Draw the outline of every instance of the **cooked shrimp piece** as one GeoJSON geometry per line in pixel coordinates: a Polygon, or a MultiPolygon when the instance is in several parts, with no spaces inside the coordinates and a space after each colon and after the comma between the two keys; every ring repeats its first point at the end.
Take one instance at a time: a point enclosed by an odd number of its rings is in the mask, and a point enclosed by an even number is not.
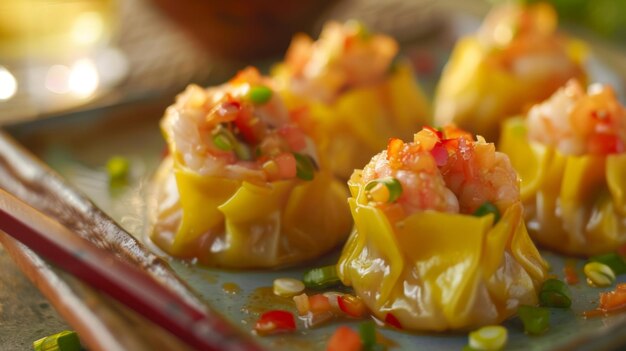
{"type": "Polygon", "coordinates": [[[177,97],[176,103],[167,110],[161,125],[171,146],[174,155],[179,158],[186,167],[204,176],[221,176],[258,182],[292,178],[296,173],[296,163],[293,153],[300,153],[315,160],[315,153],[312,143],[298,127],[290,121],[288,112],[282,101],[274,91],[270,80],[261,76],[255,68],[247,68],[230,81],[217,87],[205,89],[192,85],[177,97]]]}
{"type": "Polygon", "coordinates": [[[571,78],[586,80],[585,63],[587,55],[586,46],[581,42],[563,35],[557,31],[557,14],[551,6],[543,3],[523,4],[515,2],[510,2],[494,7],[485,19],[478,32],[459,39],[442,74],[435,96],[435,119],[438,124],[454,123],[490,140],[498,140],[501,121],[520,114],[525,114],[530,106],[546,99],[571,78]]]}
{"type": "Polygon", "coordinates": [[[571,80],[563,87],[557,91],[545,102],[536,105],[528,112],[527,123],[528,135],[530,139],[556,148],[565,155],[601,154],[622,153],[626,142],[626,110],[619,102],[613,89],[609,86],[598,84],[591,85],[586,93],[578,81],[571,80]]]}
{"type": "Polygon", "coordinates": [[[341,92],[350,88],[381,82],[387,75],[388,68],[398,51],[398,44],[389,36],[369,33],[359,22],[351,21],[344,24],[330,22],[325,25],[318,40],[314,41],[306,35],[297,36],[293,41],[286,55],[286,64],[293,76],[293,89],[299,94],[305,94],[326,102],[332,102],[341,92]]]}
{"type": "Polygon", "coordinates": [[[487,201],[494,204],[502,213],[514,203],[519,201],[519,179],[508,158],[505,154],[495,151],[494,143],[488,143],[480,136],[474,141],[472,135],[453,126],[445,126],[442,131],[426,128],[415,134],[414,142],[406,143],[398,139],[390,140],[387,149],[375,156],[363,170],[361,176],[364,184],[380,179],[394,178],[402,185],[402,191],[396,202],[401,206],[407,216],[420,211],[433,210],[443,212],[472,214],[487,201]]]}

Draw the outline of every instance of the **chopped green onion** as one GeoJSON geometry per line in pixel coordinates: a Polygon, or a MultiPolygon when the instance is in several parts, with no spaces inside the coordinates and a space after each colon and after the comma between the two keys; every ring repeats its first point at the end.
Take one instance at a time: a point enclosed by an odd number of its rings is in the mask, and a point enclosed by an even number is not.
{"type": "Polygon", "coordinates": [[[469,345],[472,349],[490,351],[500,350],[504,347],[507,341],[508,335],[507,329],[498,325],[486,326],[474,331],[469,334],[469,345]]]}
{"type": "Polygon", "coordinates": [[[220,130],[220,131],[213,135],[213,142],[216,147],[221,150],[225,151],[229,151],[233,150],[234,145],[232,140],[227,134],[224,130],[220,130]]]}
{"type": "Polygon", "coordinates": [[[619,254],[615,253],[608,253],[606,254],[596,255],[591,257],[590,260],[592,262],[597,262],[602,263],[610,267],[616,275],[618,275],[626,273],[626,263],[623,258],[619,254]]]}
{"type": "Polygon", "coordinates": [[[477,208],[473,214],[473,215],[477,217],[481,217],[487,215],[491,213],[494,214],[494,223],[498,222],[500,218],[500,213],[497,207],[492,203],[488,201],[485,201],[481,206],[477,208]]]}
{"type": "Polygon", "coordinates": [[[234,151],[237,157],[241,160],[248,161],[253,159],[252,154],[252,152],[248,146],[244,143],[243,143],[238,142],[234,144],[234,151]]]}
{"type": "Polygon", "coordinates": [[[370,201],[381,203],[391,203],[397,200],[401,196],[403,191],[402,184],[396,178],[389,177],[371,181],[364,187],[367,192],[367,196],[370,201]]]}
{"type": "Polygon", "coordinates": [[[262,85],[258,85],[260,86],[255,86],[251,87],[248,93],[248,97],[254,104],[261,105],[266,103],[272,98],[273,92],[269,87],[262,85]]]}
{"type": "Polygon", "coordinates": [[[315,166],[311,158],[307,155],[297,153],[293,153],[296,161],[296,174],[298,178],[309,181],[314,179],[314,174],[315,166]]]}
{"type": "Polygon", "coordinates": [[[599,262],[588,262],[584,267],[584,272],[587,277],[587,281],[590,286],[597,287],[606,287],[611,285],[615,282],[616,278],[614,273],[612,269],[607,265],[599,262]]]}
{"type": "Polygon", "coordinates": [[[314,268],[304,273],[303,280],[306,287],[310,289],[323,289],[338,285],[341,283],[336,271],[336,265],[331,265],[322,267],[314,268]]]}
{"type": "Polygon", "coordinates": [[[33,347],[35,351],[81,351],[81,345],[79,339],[77,335],[74,331],[66,331],[68,330],[46,337],[40,339],[33,342],[33,347]]]}
{"type": "Polygon", "coordinates": [[[571,295],[569,289],[565,283],[557,279],[549,279],[544,282],[539,295],[540,304],[546,307],[569,308],[571,305],[571,295]]]}
{"type": "Polygon", "coordinates": [[[127,158],[120,156],[112,156],[107,162],[106,167],[110,183],[122,183],[127,181],[130,168],[130,163],[127,158]]]}
{"type": "Polygon", "coordinates": [[[546,308],[525,305],[521,305],[518,310],[518,315],[524,326],[524,330],[526,333],[535,335],[544,333],[548,329],[549,325],[550,311],[546,308]]]}
{"type": "Polygon", "coordinates": [[[359,333],[364,350],[370,350],[376,343],[376,327],[373,321],[367,321],[359,324],[359,333]]]}
{"type": "Polygon", "coordinates": [[[305,287],[302,281],[296,279],[290,278],[279,278],[274,280],[273,285],[273,291],[275,295],[285,297],[292,297],[300,294],[304,291],[305,287]]]}

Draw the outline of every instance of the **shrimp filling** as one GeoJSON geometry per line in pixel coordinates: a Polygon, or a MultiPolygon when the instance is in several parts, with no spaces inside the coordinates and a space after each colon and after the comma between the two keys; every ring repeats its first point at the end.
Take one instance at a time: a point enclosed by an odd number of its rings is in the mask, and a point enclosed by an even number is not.
{"type": "Polygon", "coordinates": [[[591,85],[586,93],[577,81],[571,80],[544,102],[535,106],[529,111],[527,121],[528,135],[530,139],[556,148],[565,155],[603,154],[622,153],[626,142],[626,110],[619,102],[614,91],[610,86],[597,84],[591,85]]]}
{"type": "Polygon", "coordinates": [[[390,65],[398,50],[398,45],[391,37],[371,34],[360,23],[352,21],[345,24],[330,22],[325,25],[319,39],[315,41],[304,35],[295,37],[286,55],[286,64],[293,77],[293,89],[300,94],[312,97],[327,102],[331,102],[342,92],[351,88],[379,82],[386,77],[390,65]]]}
{"type": "Polygon", "coordinates": [[[376,201],[379,187],[367,186],[374,194],[371,203],[381,208],[390,216],[398,220],[417,212],[430,210],[453,213],[473,214],[486,203],[491,203],[502,213],[511,205],[519,200],[519,180],[506,155],[495,151],[494,143],[488,143],[479,135],[475,141],[472,135],[453,126],[446,126],[441,131],[426,127],[415,134],[413,142],[406,143],[398,139],[390,140],[387,149],[372,158],[361,174],[361,180],[364,185],[384,179],[396,179],[402,190],[394,201],[376,201]]]}
{"type": "Polygon", "coordinates": [[[218,87],[205,89],[192,85],[178,97],[176,103],[168,109],[162,123],[162,128],[168,140],[172,154],[185,166],[204,176],[220,176],[257,182],[271,181],[298,177],[310,181],[317,163],[313,144],[297,126],[290,122],[289,115],[279,96],[275,94],[270,81],[262,77],[255,68],[247,68],[227,83],[218,87]]]}
{"type": "Polygon", "coordinates": [[[568,50],[562,37],[556,33],[557,25],[557,15],[551,6],[543,4],[536,4],[529,6],[523,6],[519,4],[508,4],[496,8],[487,16],[478,33],[478,38],[483,45],[491,50],[490,61],[493,65],[504,69],[520,77],[556,77],[567,77],[577,69],[568,57],[568,50]]]}

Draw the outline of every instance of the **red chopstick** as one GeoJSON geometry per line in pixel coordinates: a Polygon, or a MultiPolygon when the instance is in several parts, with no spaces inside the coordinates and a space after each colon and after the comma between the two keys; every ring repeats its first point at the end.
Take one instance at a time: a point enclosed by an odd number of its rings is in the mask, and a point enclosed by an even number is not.
{"type": "Polygon", "coordinates": [[[167,330],[192,347],[198,350],[261,350],[259,346],[235,332],[220,320],[195,306],[191,305],[138,269],[105,250],[98,248],[85,239],[73,233],[65,227],[1,189],[0,190],[0,229],[16,239],[44,258],[96,289],[103,292],[167,330]]]}

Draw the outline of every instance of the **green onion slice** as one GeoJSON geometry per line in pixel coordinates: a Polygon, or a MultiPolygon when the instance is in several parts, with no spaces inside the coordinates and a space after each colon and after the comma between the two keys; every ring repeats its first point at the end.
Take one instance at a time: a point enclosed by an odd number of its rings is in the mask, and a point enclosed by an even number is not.
{"type": "Polygon", "coordinates": [[[240,160],[249,161],[253,159],[253,155],[251,149],[246,144],[237,142],[234,146],[234,151],[236,155],[240,160]]]}
{"type": "Polygon", "coordinates": [[[271,99],[273,92],[269,87],[262,85],[257,85],[259,86],[254,86],[249,89],[248,96],[249,100],[255,104],[260,105],[267,103],[271,99]]]}
{"type": "Polygon", "coordinates": [[[469,347],[473,349],[489,351],[494,351],[502,349],[506,345],[508,338],[508,332],[505,327],[498,325],[492,325],[483,327],[475,331],[469,333],[469,347]]]}
{"type": "Polygon", "coordinates": [[[74,331],[67,331],[67,330],[56,334],[42,338],[33,342],[33,347],[35,351],[78,351],[82,350],[82,345],[81,347],[80,341],[77,335],[74,331]]]}
{"type": "Polygon", "coordinates": [[[234,146],[233,144],[234,144],[232,139],[225,130],[222,129],[213,135],[213,142],[216,147],[221,150],[225,151],[229,151],[233,150],[234,146]]]}
{"type": "Polygon", "coordinates": [[[296,167],[297,177],[301,179],[309,181],[313,180],[316,167],[313,161],[310,156],[297,153],[293,153],[296,161],[296,167]]]}
{"type": "Polygon", "coordinates": [[[374,321],[367,321],[359,324],[359,333],[364,350],[371,350],[374,345],[376,345],[376,327],[374,321]]]}
{"type": "Polygon", "coordinates": [[[477,208],[473,214],[473,215],[477,217],[481,217],[487,215],[491,213],[494,214],[494,223],[498,222],[500,218],[500,213],[497,207],[492,203],[488,201],[487,201],[477,208]]]}
{"type": "Polygon", "coordinates": [[[365,189],[368,193],[368,198],[372,201],[386,203],[391,203],[397,200],[402,194],[403,190],[402,185],[398,179],[392,177],[388,177],[374,180],[366,184],[365,189]]]}
{"type": "Polygon", "coordinates": [[[313,289],[323,289],[339,285],[341,282],[337,274],[335,265],[330,265],[328,266],[314,268],[304,273],[303,280],[306,288],[313,289]]]}
{"type": "Polygon", "coordinates": [[[124,182],[127,180],[130,169],[130,163],[128,159],[122,156],[112,156],[107,162],[106,167],[110,182],[115,183],[124,182]]]}
{"type": "Polygon", "coordinates": [[[548,329],[549,325],[550,312],[547,308],[524,305],[521,305],[518,310],[518,315],[524,326],[524,331],[529,334],[537,335],[544,333],[548,329]]]}
{"type": "Polygon", "coordinates": [[[598,262],[606,265],[610,267],[616,275],[618,275],[626,273],[626,263],[623,258],[619,254],[615,253],[606,253],[608,254],[603,254],[592,256],[589,260],[592,262],[598,262]]]}
{"type": "Polygon", "coordinates": [[[557,279],[547,279],[544,283],[540,291],[539,298],[541,305],[546,307],[569,308],[571,305],[571,294],[567,285],[563,282],[557,279]]]}

